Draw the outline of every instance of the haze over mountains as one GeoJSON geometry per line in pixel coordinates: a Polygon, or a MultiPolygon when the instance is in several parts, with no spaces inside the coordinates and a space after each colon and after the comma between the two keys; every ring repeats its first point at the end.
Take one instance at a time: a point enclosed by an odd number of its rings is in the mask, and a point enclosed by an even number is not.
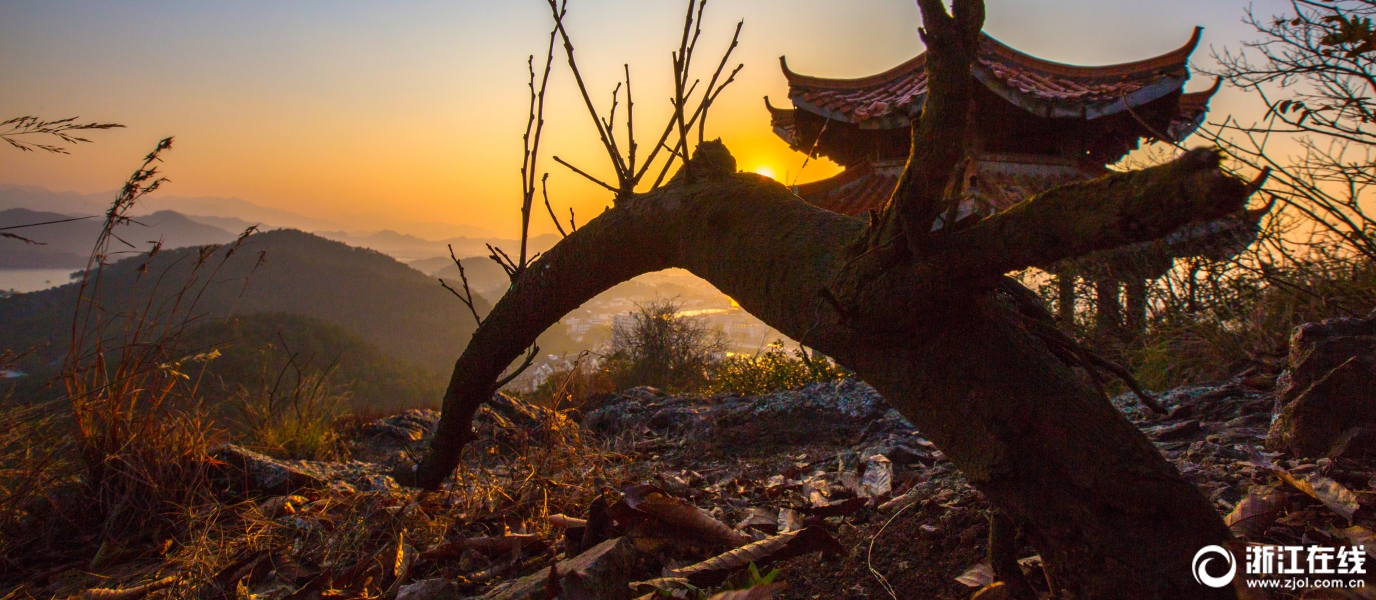
{"type": "MultiPolygon", "coordinates": [[[[212,225],[232,231],[242,231],[243,226],[257,224],[262,229],[292,228],[307,231],[350,231],[358,235],[358,230],[328,219],[315,218],[230,197],[186,197],[161,194],[144,198],[131,214],[140,215],[166,210],[171,210],[212,225]]],[[[0,184],[0,210],[17,208],[82,216],[103,214],[115,196],[115,191],[86,194],[52,191],[41,187],[0,184]]],[[[395,229],[424,239],[437,240],[459,237],[480,238],[499,238],[492,230],[472,225],[415,221],[396,218],[386,214],[366,215],[369,222],[377,222],[377,227],[363,235],[383,229],[395,229]]]]}
{"type": "MultiPolygon", "coordinates": [[[[518,246],[517,240],[500,238],[487,229],[476,226],[429,222],[403,222],[405,234],[392,229],[365,232],[347,231],[338,223],[259,205],[238,198],[158,196],[144,199],[133,212],[140,224],[121,229],[119,236],[144,251],[150,246],[144,242],[162,239],[166,248],[222,243],[233,238],[248,227],[257,226],[260,231],[288,228],[311,232],[358,247],[373,249],[404,261],[447,255],[451,244],[459,257],[488,255],[488,244],[509,250],[518,246]]],[[[11,244],[0,246],[0,268],[79,268],[84,264],[100,220],[94,219],[15,231],[46,246],[30,245],[20,249],[11,244]]],[[[80,194],[73,192],[56,192],[32,186],[0,185],[0,227],[103,214],[115,193],[80,194]]],[[[558,240],[556,235],[542,235],[530,239],[531,253],[546,250],[558,240]]]]}

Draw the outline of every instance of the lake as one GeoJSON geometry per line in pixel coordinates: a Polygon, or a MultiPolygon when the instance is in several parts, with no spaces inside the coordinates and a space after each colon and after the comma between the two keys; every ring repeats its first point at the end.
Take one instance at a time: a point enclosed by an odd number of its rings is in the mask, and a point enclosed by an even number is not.
{"type": "Polygon", "coordinates": [[[0,291],[20,293],[24,293],[42,290],[71,282],[70,275],[77,269],[0,269],[0,291]]]}

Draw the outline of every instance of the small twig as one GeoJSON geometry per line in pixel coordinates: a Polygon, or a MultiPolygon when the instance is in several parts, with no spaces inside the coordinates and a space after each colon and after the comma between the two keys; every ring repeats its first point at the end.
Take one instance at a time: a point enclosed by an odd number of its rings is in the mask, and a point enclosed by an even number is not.
{"type": "MultiPolygon", "coordinates": [[[[626,174],[630,175],[634,173],[636,169],[636,156],[637,146],[634,135],[633,99],[632,94],[631,80],[628,63],[622,65],[625,69],[627,96],[627,125],[628,157],[626,174]]],[[[625,192],[633,192],[634,181],[631,180],[632,188],[628,190],[622,190],[625,192]]],[[[624,187],[627,182],[622,182],[624,187]]]]}
{"type": "Polygon", "coordinates": [[[458,268],[465,293],[461,295],[441,279],[439,280],[442,286],[453,294],[468,307],[477,324],[481,326],[482,320],[475,308],[472,291],[469,282],[466,277],[466,273],[464,267],[453,251],[451,243],[448,247],[451,258],[454,263],[458,268]]]}
{"type": "Polygon", "coordinates": [[[500,265],[504,270],[512,281],[514,282],[520,270],[516,264],[504,251],[489,244],[485,244],[491,253],[489,257],[500,265]]]}
{"type": "Polygon", "coordinates": [[[34,116],[23,116],[0,122],[0,127],[9,126],[8,130],[0,131],[0,139],[17,149],[24,152],[39,150],[59,154],[69,154],[68,150],[61,146],[31,142],[15,138],[31,135],[46,135],[55,137],[69,144],[91,143],[91,140],[68,133],[73,131],[102,130],[125,127],[123,125],[112,123],[75,123],[77,117],[46,121],[34,116]]]}
{"type": "Polygon", "coordinates": [[[875,568],[872,561],[873,548],[875,543],[878,538],[891,523],[907,510],[918,504],[918,502],[912,502],[902,507],[884,523],[871,539],[868,547],[866,560],[867,568],[878,581],[885,590],[894,600],[899,600],[896,592],[885,576],[880,573],[875,568]]]}
{"type": "Polygon", "coordinates": [[[802,173],[808,165],[811,159],[815,156],[820,140],[826,131],[830,121],[830,117],[828,116],[821,127],[817,136],[814,140],[814,143],[807,154],[799,170],[789,185],[791,187],[795,186],[802,173]]]}
{"type": "Polygon", "coordinates": [[[545,205],[552,221],[563,238],[568,236],[562,227],[552,208],[547,189],[547,182],[549,174],[545,173],[541,180],[542,193],[545,205]]]}
{"type": "Polygon", "coordinates": [[[17,240],[24,243],[32,245],[46,245],[45,243],[39,242],[18,235],[0,231],[0,238],[17,240]]]}
{"type": "Polygon", "coordinates": [[[58,220],[36,223],[22,225],[18,225],[6,227],[0,227],[0,231],[5,231],[24,228],[41,226],[64,223],[92,219],[97,217],[94,216],[88,216],[84,217],[80,217],[58,220]]]}
{"type": "Polygon", "coordinates": [[[532,345],[521,365],[513,372],[509,375],[497,381],[494,385],[492,389],[494,393],[513,381],[532,365],[535,358],[538,354],[540,349],[537,345],[532,345]]]}
{"type": "Polygon", "coordinates": [[[557,156],[553,156],[553,160],[594,183],[614,193],[619,193],[618,189],[587,173],[565,161],[557,156]]]}

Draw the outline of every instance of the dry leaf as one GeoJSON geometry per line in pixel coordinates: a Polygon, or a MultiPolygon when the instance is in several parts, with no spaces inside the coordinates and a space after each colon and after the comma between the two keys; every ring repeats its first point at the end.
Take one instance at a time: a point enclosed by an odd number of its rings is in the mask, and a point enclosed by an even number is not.
{"type": "Polygon", "coordinates": [[[821,527],[809,527],[796,532],[780,534],[735,549],[693,565],[671,571],[672,576],[686,578],[695,585],[715,585],[733,573],[746,568],[752,563],[761,568],[774,562],[818,551],[840,553],[845,549],[821,527]]]}
{"type": "Polygon", "coordinates": [[[767,600],[772,598],[783,590],[786,586],[782,584],[771,584],[758,586],[743,590],[738,590],[723,592],[713,596],[708,600],[767,600]]]}
{"type": "Polygon", "coordinates": [[[995,575],[991,565],[986,562],[982,562],[968,569],[955,580],[969,587],[976,588],[983,588],[994,583],[995,575]]]}
{"type": "Polygon", "coordinates": [[[1249,464],[1271,472],[1284,481],[1302,492],[1318,500],[1334,512],[1350,521],[1360,505],[1355,494],[1334,480],[1313,473],[1302,480],[1276,465],[1253,447],[1249,447],[1249,464]]]}
{"type": "Polygon", "coordinates": [[[785,508],[779,511],[777,523],[778,533],[788,533],[800,530],[804,527],[804,518],[802,514],[790,508],[785,508]]]}
{"type": "Polygon", "coordinates": [[[405,530],[398,533],[398,545],[392,557],[392,574],[394,578],[391,584],[382,596],[386,598],[395,598],[401,586],[407,583],[411,570],[417,558],[417,553],[404,539],[405,530]]]}
{"type": "Polygon", "coordinates": [[[1005,584],[1001,582],[997,582],[982,588],[971,596],[970,600],[1013,600],[1012,596],[1005,584]]]}
{"type": "Polygon", "coordinates": [[[470,538],[456,538],[442,543],[420,555],[425,560],[442,560],[456,558],[462,555],[465,550],[473,550],[489,557],[507,555],[518,549],[525,551],[527,555],[539,553],[539,548],[546,544],[536,536],[529,534],[509,534],[501,536],[477,536],[470,538]]]}
{"type": "Polygon", "coordinates": [[[778,530],[779,515],[770,509],[764,508],[750,507],[745,510],[745,514],[740,523],[736,524],[736,529],[743,530],[750,528],[763,529],[773,532],[778,530]]]}
{"type": "Polygon", "coordinates": [[[1316,475],[1310,475],[1302,481],[1310,487],[1308,493],[1318,499],[1326,506],[1349,521],[1360,507],[1356,494],[1351,491],[1341,484],[1331,479],[1316,475]]]}
{"type": "Polygon", "coordinates": [[[176,580],[176,576],[170,576],[153,582],[135,587],[120,589],[99,588],[89,589],[76,596],[81,600],[137,600],[146,596],[151,593],[171,586],[176,580]]]}
{"type": "Polygon", "coordinates": [[[876,497],[888,494],[892,491],[892,465],[890,460],[882,454],[877,454],[867,459],[866,468],[861,484],[862,494],[868,497],[876,497]]]}
{"type": "Polygon", "coordinates": [[[1352,544],[1359,546],[1363,546],[1366,553],[1369,557],[1376,558],[1376,533],[1365,527],[1357,525],[1337,531],[1352,544]]]}
{"type": "Polygon", "coordinates": [[[669,496],[657,488],[650,486],[635,486],[626,490],[625,497],[628,507],[649,515],[660,522],[694,534],[706,540],[723,544],[734,548],[750,543],[752,538],[734,530],[705,511],[680,499],[669,496]]]}
{"type": "Polygon", "coordinates": [[[561,514],[556,514],[547,516],[547,520],[552,526],[569,528],[572,527],[586,527],[589,522],[585,519],[571,517],[561,514]]]}
{"type": "Polygon", "coordinates": [[[1238,524],[1258,517],[1276,514],[1284,507],[1285,501],[1281,493],[1275,489],[1258,486],[1252,488],[1248,493],[1225,518],[1225,524],[1231,527],[1238,524]]]}
{"type": "Polygon", "coordinates": [[[556,600],[563,590],[557,568],[557,563],[551,563],[547,577],[545,592],[545,600],[556,600]]]}
{"type": "Polygon", "coordinates": [[[862,497],[856,497],[815,507],[809,510],[809,514],[819,517],[836,517],[850,515],[860,510],[867,504],[868,500],[862,497]]]}
{"type": "Polygon", "coordinates": [[[307,498],[299,495],[289,495],[270,498],[259,505],[260,512],[268,518],[275,518],[283,516],[295,514],[299,508],[310,502],[307,498]]]}

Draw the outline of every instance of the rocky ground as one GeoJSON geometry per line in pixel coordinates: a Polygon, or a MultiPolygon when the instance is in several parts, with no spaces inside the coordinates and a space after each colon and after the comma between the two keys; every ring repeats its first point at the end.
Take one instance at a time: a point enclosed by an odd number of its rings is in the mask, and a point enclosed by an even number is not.
{"type": "MultiPolygon", "coordinates": [[[[987,504],[943,455],[866,384],[846,380],[761,396],[672,396],[644,387],[613,395],[582,411],[555,411],[499,396],[477,418],[480,439],[449,487],[427,495],[399,488],[387,473],[414,460],[436,427],[438,412],[414,410],[358,426],[353,432],[353,460],[348,462],[277,461],[231,445],[214,452],[223,467],[218,493],[233,500],[192,537],[167,542],[161,553],[103,573],[100,586],[93,597],[336,598],[455,599],[703,597],[724,589],[754,587],[736,597],[937,599],[1002,598],[986,561],[987,504]]],[[[1302,393],[1290,372],[1279,376],[1253,373],[1222,385],[1180,388],[1158,397],[1167,415],[1149,413],[1128,393],[1112,400],[1211,501],[1245,543],[1276,546],[1365,544],[1376,555],[1376,463],[1351,434],[1326,458],[1298,459],[1263,449],[1274,417],[1302,393]]],[[[93,587],[89,578],[58,571],[35,578],[24,592],[32,596],[59,596],[93,587]]],[[[1024,545],[1019,556],[1029,583],[1044,595],[1050,591],[1033,549],[1024,545]]],[[[1311,591],[1306,598],[1372,597],[1311,591]]],[[[1297,591],[1245,598],[1301,598],[1297,591]]]]}

